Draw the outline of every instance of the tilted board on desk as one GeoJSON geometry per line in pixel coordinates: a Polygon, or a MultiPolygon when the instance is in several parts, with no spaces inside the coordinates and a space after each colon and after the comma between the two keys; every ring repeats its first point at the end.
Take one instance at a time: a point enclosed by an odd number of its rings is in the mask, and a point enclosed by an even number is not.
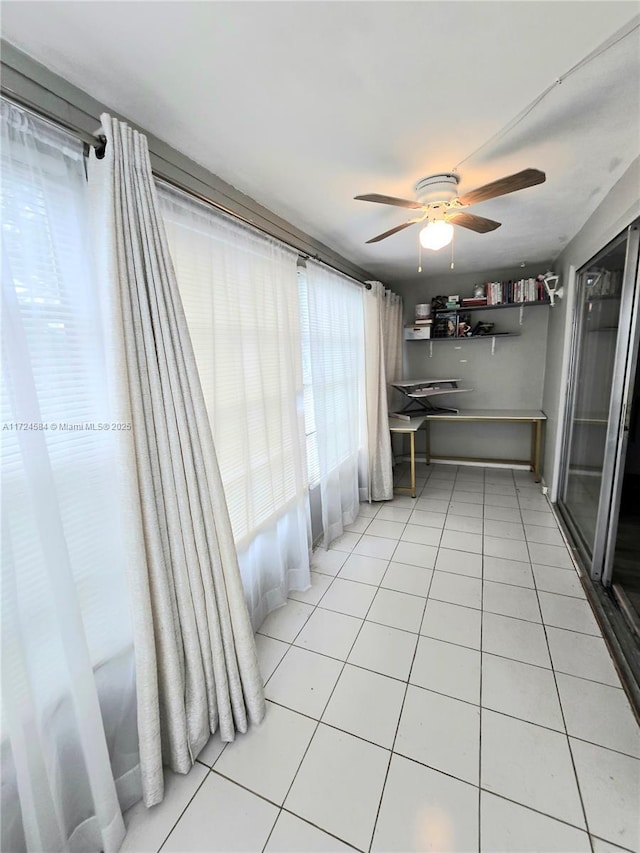
{"type": "Polygon", "coordinates": [[[394,387],[401,389],[413,387],[425,387],[430,385],[452,383],[460,381],[459,379],[422,379],[418,380],[404,380],[391,382],[390,384],[394,387]]]}
{"type": "Polygon", "coordinates": [[[391,432],[402,432],[400,433],[416,432],[424,423],[426,419],[426,415],[416,415],[407,420],[395,418],[390,415],[389,418],[389,428],[391,432]]]}
{"type": "Polygon", "coordinates": [[[428,398],[434,396],[447,394],[462,393],[474,390],[472,389],[450,388],[430,388],[422,390],[418,390],[414,392],[410,392],[406,395],[410,398],[419,399],[428,398]]]}
{"type": "Polygon", "coordinates": [[[455,414],[445,413],[425,414],[429,420],[467,421],[476,422],[483,420],[490,421],[518,422],[516,421],[543,421],[547,420],[547,416],[540,410],[462,410],[455,414]]]}

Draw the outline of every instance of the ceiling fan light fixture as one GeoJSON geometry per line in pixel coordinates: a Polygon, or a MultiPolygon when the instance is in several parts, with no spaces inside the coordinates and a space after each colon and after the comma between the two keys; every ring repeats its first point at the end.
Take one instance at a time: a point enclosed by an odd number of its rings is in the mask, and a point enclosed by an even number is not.
{"type": "Polygon", "coordinates": [[[448,223],[443,220],[430,221],[427,226],[420,231],[419,238],[421,245],[426,249],[436,251],[450,244],[453,238],[454,229],[452,224],[448,223]]]}

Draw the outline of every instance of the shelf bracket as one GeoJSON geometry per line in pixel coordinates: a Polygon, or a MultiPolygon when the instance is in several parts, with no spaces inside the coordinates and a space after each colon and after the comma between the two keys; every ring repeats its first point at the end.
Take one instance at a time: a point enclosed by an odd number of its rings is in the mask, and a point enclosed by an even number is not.
{"type": "Polygon", "coordinates": [[[519,317],[519,325],[521,326],[523,325],[524,313],[524,306],[522,305],[520,306],[519,317]]]}
{"type": "Polygon", "coordinates": [[[496,339],[494,335],[492,338],[492,340],[491,355],[494,356],[495,352],[496,339]]]}

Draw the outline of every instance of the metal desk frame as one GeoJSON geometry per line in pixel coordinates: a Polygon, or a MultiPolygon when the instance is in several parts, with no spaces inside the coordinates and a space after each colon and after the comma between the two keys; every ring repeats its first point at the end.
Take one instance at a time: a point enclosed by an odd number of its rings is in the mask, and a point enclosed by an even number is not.
{"type": "Polygon", "coordinates": [[[496,464],[529,465],[530,469],[534,474],[534,482],[541,482],[541,461],[543,425],[547,418],[543,412],[539,411],[518,412],[509,410],[502,412],[498,410],[493,411],[479,410],[462,412],[455,415],[443,414],[433,414],[425,417],[426,444],[426,461],[442,459],[451,459],[463,462],[482,462],[488,464],[496,464]],[[430,421],[464,422],[471,423],[529,423],[531,427],[531,450],[529,459],[522,460],[452,456],[438,456],[430,454],[430,421]]]}
{"type": "Polygon", "coordinates": [[[407,434],[410,438],[410,465],[411,485],[407,487],[394,487],[395,492],[409,494],[412,498],[416,498],[415,447],[415,434],[425,424],[426,445],[425,460],[428,465],[431,460],[448,459],[464,462],[481,462],[486,464],[517,465],[529,465],[536,483],[541,481],[541,462],[543,425],[547,418],[542,411],[528,411],[520,412],[507,410],[502,412],[498,411],[477,410],[451,414],[446,413],[414,416],[408,421],[389,417],[389,429],[392,434],[407,434]],[[529,460],[520,460],[455,456],[448,455],[438,456],[430,454],[430,421],[438,421],[480,423],[529,423],[531,427],[531,451],[529,460]]]}
{"type": "Polygon", "coordinates": [[[408,421],[400,419],[389,418],[389,427],[391,434],[408,434],[410,438],[410,465],[411,483],[410,487],[394,487],[394,491],[396,492],[409,494],[412,498],[416,498],[415,450],[415,435],[417,431],[428,418],[424,415],[418,415],[413,417],[408,421]]]}

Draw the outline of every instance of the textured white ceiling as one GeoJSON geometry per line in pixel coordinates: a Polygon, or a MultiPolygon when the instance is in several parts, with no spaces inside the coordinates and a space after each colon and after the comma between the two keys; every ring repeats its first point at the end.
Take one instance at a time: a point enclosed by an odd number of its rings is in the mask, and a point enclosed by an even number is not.
{"type": "MultiPolygon", "coordinates": [[[[376,244],[364,245],[369,238],[409,218],[406,210],[353,201],[353,196],[371,191],[413,198],[413,185],[422,176],[449,170],[497,132],[563,74],[635,17],[637,2],[560,1],[500,2],[302,2],[23,2],[3,2],[3,37],[88,93],[139,124],[285,218],[387,282],[416,278],[418,226],[376,244]]],[[[484,270],[556,257],[640,151],[639,46],[637,30],[557,86],[516,128],[469,159],[460,168],[460,192],[531,166],[547,172],[546,184],[476,206],[471,211],[505,223],[499,230],[483,236],[456,228],[456,271],[484,270]]],[[[423,257],[425,273],[449,269],[450,251],[446,249],[423,257]]]]}

